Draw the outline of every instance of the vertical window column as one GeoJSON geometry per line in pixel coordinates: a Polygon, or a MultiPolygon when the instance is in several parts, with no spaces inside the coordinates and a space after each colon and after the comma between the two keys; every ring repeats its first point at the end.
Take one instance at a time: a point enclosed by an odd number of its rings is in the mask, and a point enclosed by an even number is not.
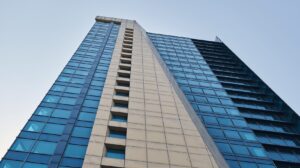
{"type": "Polygon", "coordinates": [[[105,162],[105,159],[113,159],[124,160],[125,158],[126,139],[127,131],[128,106],[129,102],[130,83],[132,54],[133,44],[133,29],[126,28],[125,30],[123,42],[122,47],[122,51],[120,57],[119,67],[118,67],[116,83],[114,91],[112,108],[110,114],[110,120],[108,125],[108,129],[107,136],[105,143],[105,155],[104,162],[101,163],[101,167],[104,168],[108,167],[113,168],[121,167],[119,165],[111,165],[112,162],[105,162]]]}

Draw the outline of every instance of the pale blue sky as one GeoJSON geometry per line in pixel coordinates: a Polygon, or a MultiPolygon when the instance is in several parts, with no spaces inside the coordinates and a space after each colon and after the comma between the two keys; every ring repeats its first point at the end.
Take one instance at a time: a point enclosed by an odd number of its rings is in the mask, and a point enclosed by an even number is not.
{"type": "Polygon", "coordinates": [[[300,35],[300,1],[266,0],[208,0],[204,1],[198,0],[118,0],[111,0],[107,1],[97,0],[82,1],[76,0],[28,0],[24,1],[8,0],[0,0],[0,74],[1,78],[0,89],[0,158],[4,154],[67,62],[93,24],[96,15],[135,19],[149,32],[191,37],[201,39],[214,40],[216,34],[276,92],[295,110],[300,112],[300,74],[300,65],[300,47],[299,43],[300,35]]]}

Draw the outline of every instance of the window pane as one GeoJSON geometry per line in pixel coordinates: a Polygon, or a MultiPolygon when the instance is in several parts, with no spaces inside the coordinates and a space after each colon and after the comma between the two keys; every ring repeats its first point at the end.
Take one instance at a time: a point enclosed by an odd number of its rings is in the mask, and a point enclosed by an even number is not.
{"type": "Polygon", "coordinates": [[[233,105],[233,102],[229,99],[220,99],[221,103],[225,105],[233,105]]]}
{"type": "Polygon", "coordinates": [[[204,122],[208,124],[218,124],[218,123],[215,117],[205,116],[203,116],[204,122]]]}
{"type": "Polygon", "coordinates": [[[83,84],[85,82],[84,79],[76,78],[72,78],[72,81],[70,82],[78,84],[83,84]]]}
{"type": "Polygon", "coordinates": [[[249,152],[246,147],[239,145],[231,145],[232,149],[233,149],[234,153],[244,155],[249,155],[249,152]]]}
{"type": "Polygon", "coordinates": [[[75,71],[76,70],[70,69],[65,68],[63,71],[65,73],[73,74],[75,71]]]}
{"type": "Polygon", "coordinates": [[[35,112],[36,115],[46,116],[50,116],[53,109],[50,108],[41,107],[37,108],[37,110],[35,112]]]}
{"type": "Polygon", "coordinates": [[[76,99],[74,98],[62,97],[60,101],[61,104],[71,105],[75,105],[76,103],[76,99]]]}
{"type": "Polygon", "coordinates": [[[223,130],[211,128],[206,129],[208,130],[209,134],[213,137],[222,137],[223,139],[224,135],[222,131],[223,130]]]}
{"type": "Polygon", "coordinates": [[[44,99],[44,102],[53,103],[57,103],[59,101],[60,97],[58,96],[47,95],[44,99]]]}
{"type": "Polygon", "coordinates": [[[126,139],[126,132],[120,131],[110,130],[109,138],[110,137],[123,139],[126,139]]]}
{"type": "Polygon", "coordinates": [[[216,143],[218,148],[219,148],[221,152],[226,153],[232,153],[232,151],[229,145],[224,143],[216,143]]]}
{"type": "Polygon", "coordinates": [[[213,111],[216,113],[225,114],[226,113],[224,108],[220,107],[212,107],[213,111]]]}
{"type": "Polygon", "coordinates": [[[72,78],[61,76],[58,78],[58,81],[65,82],[69,82],[71,79],[72,78]]]}
{"type": "Polygon", "coordinates": [[[266,155],[263,149],[262,148],[252,147],[250,148],[249,148],[251,153],[253,156],[262,157],[266,157],[266,155]]]}
{"type": "Polygon", "coordinates": [[[88,95],[99,96],[101,95],[101,91],[100,90],[96,90],[90,89],[89,88],[88,95]]]}
{"type": "Polygon", "coordinates": [[[66,91],[64,91],[70,93],[79,94],[81,92],[81,88],[71,87],[67,87],[66,91]]]}
{"type": "Polygon", "coordinates": [[[241,168],[257,168],[257,165],[254,163],[244,162],[240,162],[241,168]]]}
{"type": "Polygon", "coordinates": [[[246,132],[240,132],[240,134],[244,140],[255,141],[256,141],[256,138],[254,134],[246,132]]]}
{"type": "Polygon", "coordinates": [[[59,109],[55,109],[53,112],[52,117],[63,118],[69,118],[71,114],[71,111],[59,109]]]}
{"type": "Polygon", "coordinates": [[[127,117],[126,116],[116,115],[112,115],[112,121],[123,122],[127,122],[127,117]]]}
{"type": "Polygon", "coordinates": [[[41,141],[39,141],[35,146],[33,151],[34,153],[47,154],[52,155],[54,152],[56,147],[56,143],[41,141]]]}
{"type": "Polygon", "coordinates": [[[90,128],[78,127],[74,127],[74,129],[72,135],[73,136],[78,137],[89,138],[91,133],[91,129],[90,128]]]}
{"type": "Polygon", "coordinates": [[[201,96],[194,96],[195,100],[198,102],[202,103],[206,103],[207,101],[205,97],[201,96]]]}
{"type": "Polygon", "coordinates": [[[121,150],[111,149],[107,149],[106,157],[120,159],[125,159],[125,150],[121,150]]]}
{"type": "Polygon", "coordinates": [[[210,95],[215,95],[215,94],[214,90],[208,89],[203,89],[204,93],[210,95]]]}
{"type": "Polygon", "coordinates": [[[236,109],[226,109],[227,113],[233,115],[239,115],[239,111],[236,109]]]}
{"type": "Polygon", "coordinates": [[[81,112],[78,119],[84,121],[94,121],[95,117],[95,114],[89,113],[81,112]]]}
{"type": "Polygon", "coordinates": [[[226,160],[228,164],[230,167],[231,168],[240,168],[239,163],[236,161],[230,160],[226,160]]]}
{"type": "Polygon", "coordinates": [[[35,141],[34,140],[24,139],[17,139],[11,148],[11,150],[20,151],[26,152],[30,152],[31,149],[35,141]]]}
{"type": "Polygon", "coordinates": [[[36,132],[40,132],[44,126],[46,124],[39,122],[29,121],[31,122],[28,122],[24,129],[26,131],[36,132]]]}
{"type": "Polygon", "coordinates": [[[40,164],[30,163],[25,163],[23,166],[23,168],[47,168],[48,166],[44,164],[40,164]]]}
{"type": "Polygon", "coordinates": [[[220,118],[218,118],[219,123],[220,125],[231,126],[233,125],[230,119],[220,118]]]}
{"type": "Polygon", "coordinates": [[[84,106],[89,107],[93,107],[97,108],[99,103],[98,101],[90,100],[85,100],[83,104],[84,106]]]}
{"type": "Polygon", "coordinates": [[[247,127],[247,123],[243,120],[236,120],[234,119],[232,120],[235,126],[243,127],[247,127]]]}
{"type": "Polygon", "coordinates": [[[212,110],[210,106],[202,105],[198,105],[199,110],[201,111],[208,112],[212,112],[212,110]]]}
{"type": "Polygon", "coordinates": [[[2,161],[0,165],[1,168],[20,168],[21,167],[21,163],[23,162],[8,160],[2,160],[2,161]]]}
{"type": "Polygon", "coordinates": [[[63,133],[64,129],[64,125],[54,124],[46,124],[46,125],[43,131],[45,133],[53,134],[57,134],[61,135],[63,133]]]}
{"type": "Polygon", "coordinates": [[[86,147],[84,146],[72,145],[68,145],[64,155],[67,157],[82,158],[84,158],[86,150],[86,147]]]}
{"type": "Polygon", "coordinates": [[[207,99],[209,103],[220,104],[220,102],[218,98],[207,98],[207,99]]]}
{"type": "Polygon", "coordinates": [[[259,168],[276,168],[276,167],[272,165],[258,164],[259,168]]]}
{"type": "Polygon", "coordinates": [[[58,85],[54,85],[51,89],[53,91],[61,92],[64,91],[65,87],[65,86],[58,85]]]}
{"type": "Polygon", "coordinates": [[[224,132],[227,138],[236,139],[240,139],[240,137],[237,131],[224,130],[224,132]]]}

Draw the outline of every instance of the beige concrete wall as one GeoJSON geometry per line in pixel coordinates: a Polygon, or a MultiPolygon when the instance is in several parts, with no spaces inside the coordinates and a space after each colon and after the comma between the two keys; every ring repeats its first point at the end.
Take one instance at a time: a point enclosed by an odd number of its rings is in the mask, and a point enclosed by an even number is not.
{"type": "MultiPolygon", "coordinates": [[[[134,21],[128,20],[114,19],[115,22],[121,22],[121,26],[107,77],[92,133],[84,161],[83,167],[88,168],[111,167],[143,168],[218,168],[215,160],[201,136],[198,130],[182,102],[176,93],[165,72],[154,55],[153,49],[145,37],[145,31],[134,21]],[[116,82],[118,75],[119,67],[125,28],[130,28],[134,29],[130,77],[130,88],[123,87],[119,89],[129,89],[129,99],[113,95],[116,87],[116,82]],[[106,148],[105,145],[115,145],[125,147],[125,160],[109,158],[105,157],[106,148]],[[120,139],[107,137],[109,126],[112,126],[127,129],[127,139],[120,139]],[[111,111],[116,112],[123,113],[128,115],[128,123],[122,123],[111,121],[111,111]],[[124,101],[128,101],[129,105],[128,109],[117,108],[113,107],[113,99],[124,101]]],[[[104,18],[98,17],[99,21],[104,18]]],[[[105,18],[108,22],[110,18],[105,18]]]]}

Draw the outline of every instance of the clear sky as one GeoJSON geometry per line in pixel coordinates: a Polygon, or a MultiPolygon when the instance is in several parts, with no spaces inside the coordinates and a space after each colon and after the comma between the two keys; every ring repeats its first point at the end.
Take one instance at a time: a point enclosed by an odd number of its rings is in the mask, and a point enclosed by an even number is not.
{"type": "Polygon", "coordinates": [[[10,0],[0,0],[0,108],[0,158],[2,157],[33,112],[89,30],[93,24],[95,15],[125,18],[137,20],[146,30],[150,32],[182,36],[208,40],[214,40],[216,34],[285,101],[296,111],[300,113],[300,74],[300,41],[300,1],[269,0],[208,0],[204,1],[198,0],[106,0],[80,0],[28,0],[24,1],[10,0]]]}

